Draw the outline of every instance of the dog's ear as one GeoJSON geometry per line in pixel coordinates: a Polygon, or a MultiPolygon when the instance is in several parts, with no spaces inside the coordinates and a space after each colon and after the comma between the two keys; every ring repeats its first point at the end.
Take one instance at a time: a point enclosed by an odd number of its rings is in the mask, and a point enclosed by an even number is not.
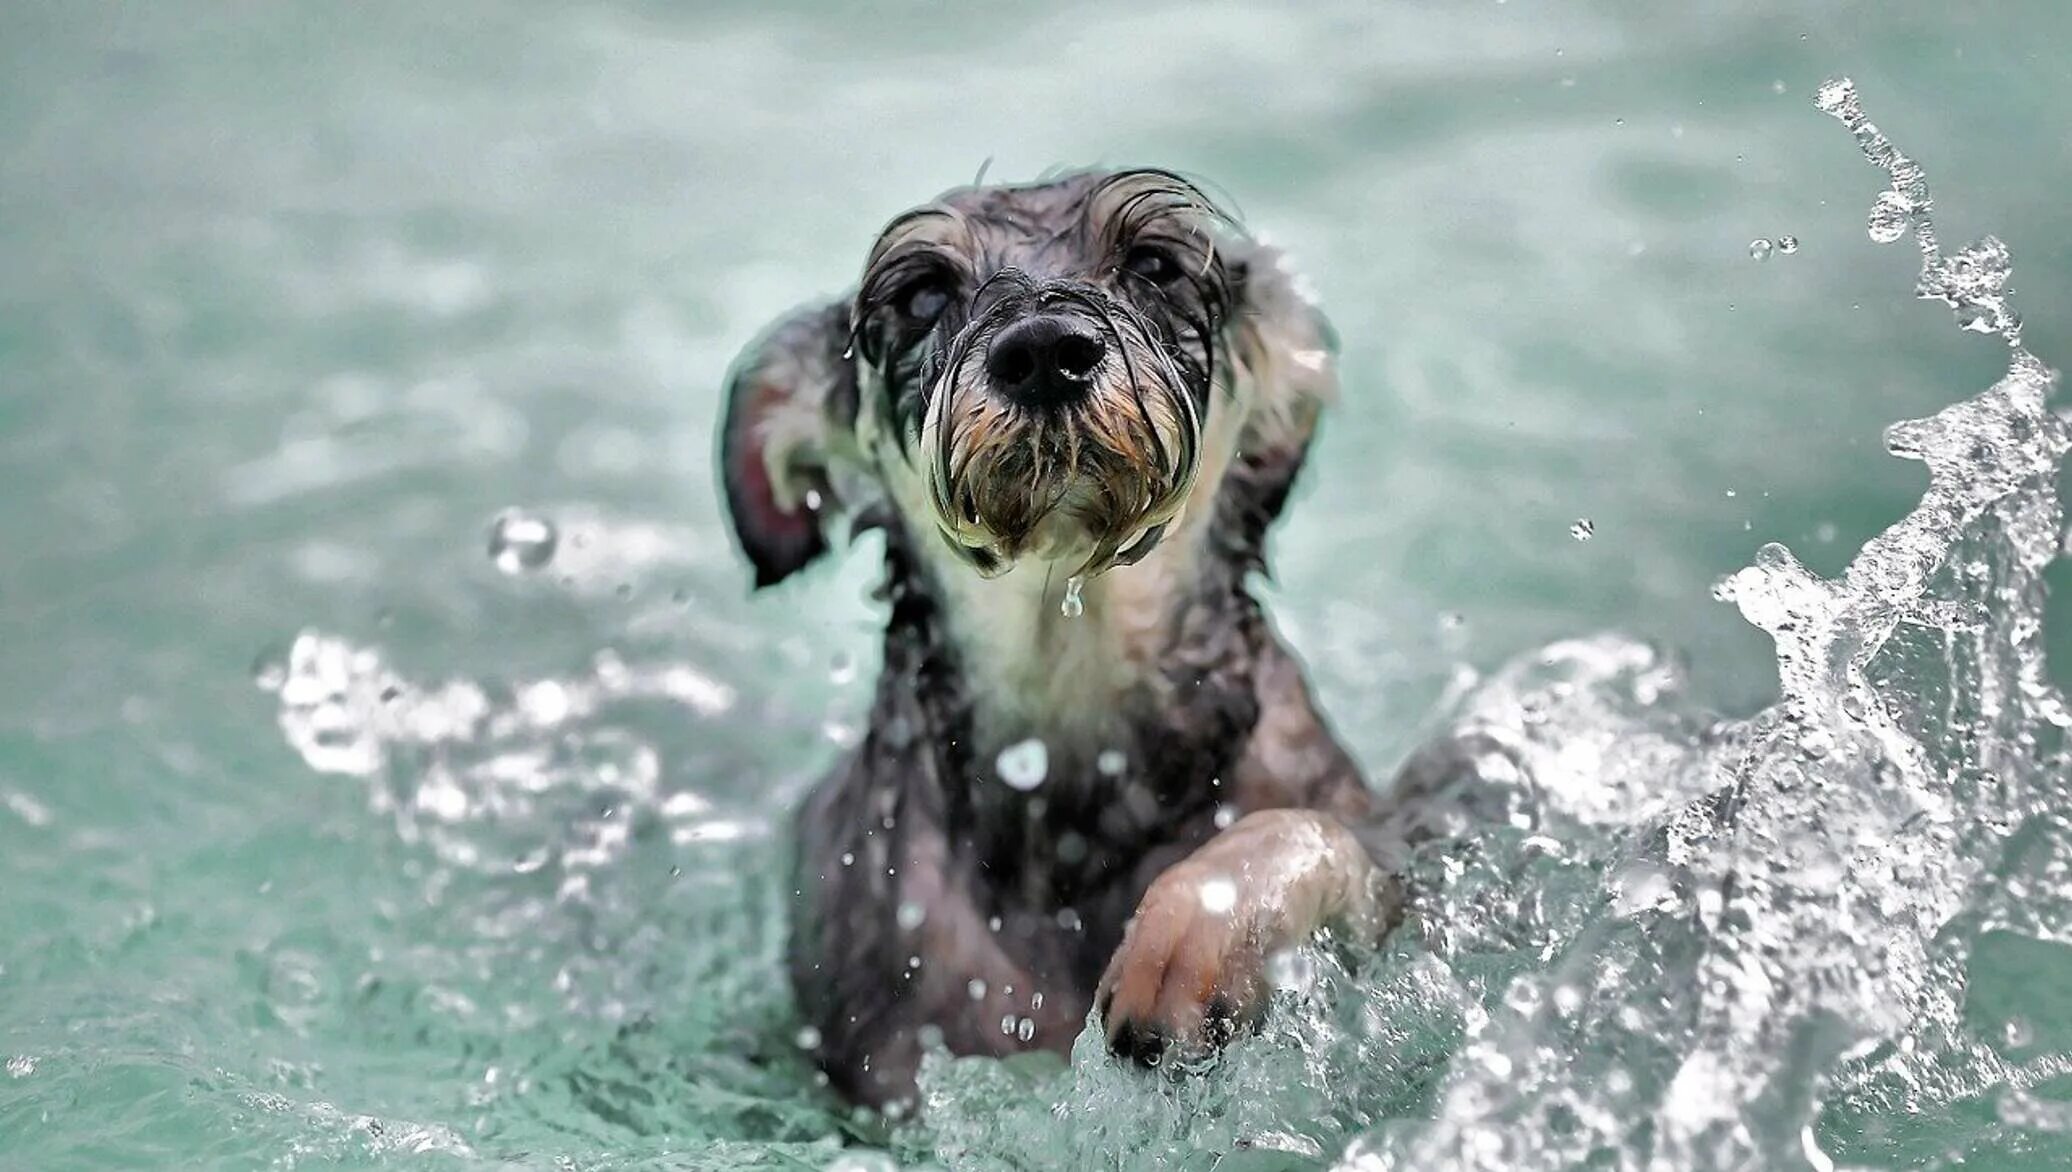
{"type": "Polygon", "coordinates": [[[1336,397],[1338,337],[1276,248],[1253,244],[1229,262],[1232,291],[1232,351],[1239,378],[1249,384],[1251,442],[1279,445],[1305,442],[1321,407],[1336,397]]]}
{"type": "Polygon", "coordinates": [[[783,318],[744,351],[730,374],[720,438],[720,467],[728,513],[741,548],[752,565],[757,589],[779,582],[806,566],[828,548],[823,524],[835,505],[829,467],[835,449],[854,428],[857,394],[855,367],[850,355],[847,299],[805,309],[783,318]]]}

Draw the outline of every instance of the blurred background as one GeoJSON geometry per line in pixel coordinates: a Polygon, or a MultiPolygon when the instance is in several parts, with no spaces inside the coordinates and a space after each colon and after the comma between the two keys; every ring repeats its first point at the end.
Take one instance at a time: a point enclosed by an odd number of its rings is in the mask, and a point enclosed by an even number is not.
{"type": "Polygon", "coordinates": [[[1853,75],[1873,118],[1928,169],[1946,242],[1993,232],[2010,243],[2031,348],[2054,363],[2072,356],[2069,9],[2061,3],[1560,3],[1519,0],[1268,5],[352,4],[9,2],[0,41],[0,1062],[0,1167],[213,1161],[223,1166],[708,1158],[727,1168],[824,1151],[847,1120],[812,1089],[777,976],[784,809],[855,734],[874,664],[871,542],[795,584],[752,599],[716,502],[712,431],[727,363],[777,313],[845,290],[888,216],[970,179],[1027,180],[1059,165],[1150,163],[1201,176],[1309,276],[1344,340],[1344,393],[1277,544],[1273,606],[1346,738],[1380,777],[1429,729],[1449,681],[1553,639],[1611,627],[1677,650],[1707,703],[1743,712],[1774,694],[1769,642],[1708,591],[1774,539],[1826,573],[1918,496],[1924,471],[1883,454],[1879,429],[1980,389],[2005,360],[1911,296],[1916,254],[1867,240],[1863,212],[1884,182],[1810,96],[1825,76],[1853,75]],[[512,507],[552,522],[559,540],[547,565],[507,574],[488,555],[492,520],[512,507]],[[311,679],[402,712],[344,703],[335,729],[278,715],[311,679]]]}

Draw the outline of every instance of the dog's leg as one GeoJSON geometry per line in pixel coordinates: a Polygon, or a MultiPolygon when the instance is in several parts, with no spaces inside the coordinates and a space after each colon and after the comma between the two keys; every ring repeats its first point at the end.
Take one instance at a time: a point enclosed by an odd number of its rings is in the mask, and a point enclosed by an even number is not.
{"type": "Polygon", "coordinates": [[[1376,939],[1395,917],[1397,896],[1393,882],[1372,860],[1357,838],[1333,815],[1305,809],[1271,809],[1247,815],[1155,879],[1142,898],[1101,981],[1096,1001],[1113,1051],[1154,1065],[1170,1046],[1189,1054],[1221,1043],[1258,1017],[1267,1000],[1267,959],[1327,926],[1342,926],[1358,939],[1376,939]]]}

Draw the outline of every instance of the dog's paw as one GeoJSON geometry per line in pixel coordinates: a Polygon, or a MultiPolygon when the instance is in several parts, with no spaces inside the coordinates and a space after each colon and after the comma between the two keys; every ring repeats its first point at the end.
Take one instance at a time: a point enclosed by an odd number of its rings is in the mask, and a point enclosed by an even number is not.
{"type": "Polygon", "coordinates": [[[1354,837],[1331,816],[1306,810],[1276,809],[1252,812],[1152,881],[1102,979],[1095,998],[1112,1051],[1148,1065],[1203,1055],[1258,1021],[1267,1001],[1266,961],[1275,951],[1299,944],[1319,928],[1336,922],[1350,929],[1353,938],[1375,939],[1394,914],[1393,890],[1354,837]]]}
{"type": "Polygon", "coordinates": [[[1184,861],[1161,874],[1145,894],[1099,986],[1096,998],[1111,1051],[1148,1066],[1203,1056],[1258,1020],[1266,1002],[1264,932],[1257,900],[1248,898],[1237,876],[1198,862],[1184,861]]]}

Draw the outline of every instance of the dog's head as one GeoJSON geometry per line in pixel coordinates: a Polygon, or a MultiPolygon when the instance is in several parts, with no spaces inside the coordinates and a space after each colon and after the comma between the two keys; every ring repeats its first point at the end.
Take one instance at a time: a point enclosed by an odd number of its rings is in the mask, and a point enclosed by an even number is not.
{"type": "Polygon", "coordinates": [[[895,218],[879,235],[854,296],[789,317],[746,353],[732,380],[722,438],[722,471],[731,517],[760,585],[781,580],[825,550],[824,520],[835,507],[884,500],[916,534],[935,531],[955,558],[984,576],[1003,572],[1025,557],[1055,563],[1065,574],[1094,574],[1140,559],[1161,541],[1206,478],[1220,477],[1235,451],[1207,441],[1213,419],[1229,416],[1233,438],[1301,423],[1330,384],[1328,328],[1293,288],[1271,254],[1252,242],[1193,184],[1161,170],[1080,173],[1038,184],[966,188],[895,218]]]}

